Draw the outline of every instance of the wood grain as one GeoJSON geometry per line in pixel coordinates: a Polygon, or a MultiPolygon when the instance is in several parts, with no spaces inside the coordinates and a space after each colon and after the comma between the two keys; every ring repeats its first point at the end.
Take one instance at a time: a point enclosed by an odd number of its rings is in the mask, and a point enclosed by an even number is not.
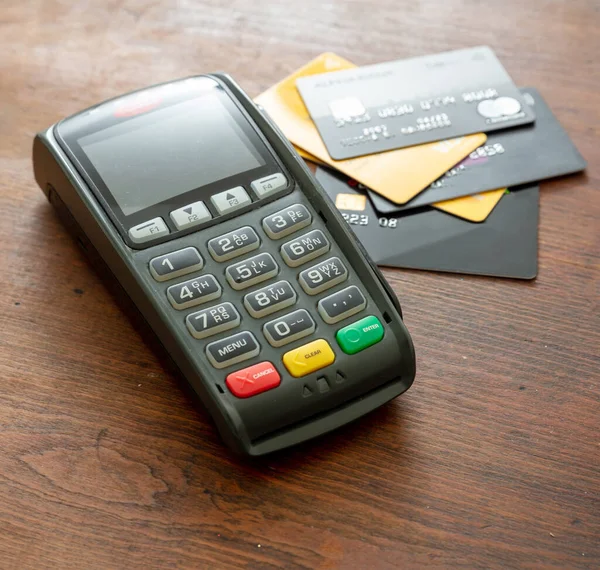
{"type": "Polygon", "coordinates": [[[0,17],[0,304],[0,569],[80,568],[557,568],[600,568],[600,323],[598,302],[600,277],[600,63],[600,7],[596,0],[555,0],[484,2],[454,0],[319,2],[315,0],[246,2],[90,1],[34,0],[4,3],[0,17]],[[538,87],[590,164],[587,174],[546,183],[542,185],[539,278],[531,283],[410,271],[384,271],[400,298],[417,349],[418,375],[414,387],[404,396],[347,429],[264,460],[248,462],[232,456],[223,448],[207,415],[195,409],[165,359],[126,316],[62,228],[31,177],[30,148],[35,132],[86,106],[137,87],[199,72],[226,70],[253,96],[324,50],[334,51],[359,65],[479,44],[492,45],[518,85],[538,87]]]}

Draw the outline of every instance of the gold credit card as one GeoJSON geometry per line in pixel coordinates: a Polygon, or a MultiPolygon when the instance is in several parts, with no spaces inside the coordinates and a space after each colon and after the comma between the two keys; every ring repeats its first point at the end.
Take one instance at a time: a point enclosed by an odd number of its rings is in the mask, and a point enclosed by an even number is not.
{"type": "MultiPolygon", "coordinates": [[[[509,193],[505,187],[501,189],[487,191],[469,196],[464,196],[434,203],[432,206],[437,209],[472,222],[482,222],[486,220],[501,199],[504,194],[509,193]]],[[[374,208],[376,206],[373,202],[373,192],[367,192],[366,188],[355,180],[349,179],[346,183],[352,188],[356,188],[361,194],[352,195],[348,194],[338,194],[342,201],[347,200],[339,205],[336,201],[336,206],[341,210],[349,210],[362,211],[367,209],[367,195],[374,208]]],[[[381,217],[387,215],[380,212],[375,208],[381,217]]]]}
{"type": "Polygon", "coordinates": [[[321,138],[296,88],[295,82],[298,78],[338,70],[353,68],[353,64],[332,53],[324,53],[257,97],[255,101],[263,107],[290,141],[319,160],[361,183],[396,204],[405,204],[448,170],[485,142],[487,137],[482,133],[360,157],[338,161],[331,159],[321,138]]]}
{"type": "Polygon", "coordinates": [[[432,204],[435,208],[473,222],[482,222],[487,218],[506,192],[506,188],[483,192],[475,195],[461,197],[432,204]]]}

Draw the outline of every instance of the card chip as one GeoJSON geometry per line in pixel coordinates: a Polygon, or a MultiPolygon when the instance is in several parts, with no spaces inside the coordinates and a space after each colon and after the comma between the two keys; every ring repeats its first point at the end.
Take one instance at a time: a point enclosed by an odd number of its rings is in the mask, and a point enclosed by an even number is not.
{"type": "Polygon", "coordinates": [[[336,195],[335,203],[336,207],[340,210],[363,211],[366,207],[366,196],[360,195],[340,193],[336,195]]]}

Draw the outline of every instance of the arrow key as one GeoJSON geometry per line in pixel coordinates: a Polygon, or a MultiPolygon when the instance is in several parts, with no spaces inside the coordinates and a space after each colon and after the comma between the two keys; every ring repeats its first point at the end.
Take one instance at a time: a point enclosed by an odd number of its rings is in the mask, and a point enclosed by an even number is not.
{"type": "Polygon", "coordinates": [[[221,216],[250,204],[252,203],[250,197],[246,191],[242,186],[239,186],[211,196],[211,202],[221,216]]]}
{"type": "Polygon", "coordinates": [[[183,230],[206,222],[210,220],[212,216],[202,201],[199,201],[170,212],[170,218],[176,226],[178,230],[183,230]]]}

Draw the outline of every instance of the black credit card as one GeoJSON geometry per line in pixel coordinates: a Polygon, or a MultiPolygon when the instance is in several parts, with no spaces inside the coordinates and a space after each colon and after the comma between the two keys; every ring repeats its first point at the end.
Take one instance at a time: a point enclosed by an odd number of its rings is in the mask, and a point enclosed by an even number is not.
{"type": "Polygon", "coordinates": [[[296,85],[332,159],[339,160],[452,138],[472,133],[487,132],[530,123],[535,120],[535,115],[492,50],[487,45],[454,51],[297,78],[296,85]]]}
{"type": "Polygon", "coordinates": [[[536,119],[534,124],[515,129],[496,132],[489,135],[486,144],[478,149],[406,204],[399,206],[370,190],[367,191],[377,211],[383,214],[390,214],[488,190],[527,184],[540,180],[582,171],[587,166],[585,161],[537,89],[529,87],[520,89],[528,105],[535,109],[536,119]]]}
{"type": "Polygon", "coordinates": [[[526,186],[505,195],[484,223],[472,223],[442,212],[426,208],[396,216],[380,216],[373,208],[365,193],[348,185],[343,177],[319,167],[316,171],[316,177],[342,214],[375,263],[382,266],[523,279],[534,279],[537,274],[538,229],[539,209],[539,187],[535,185],[526,186]]]}

